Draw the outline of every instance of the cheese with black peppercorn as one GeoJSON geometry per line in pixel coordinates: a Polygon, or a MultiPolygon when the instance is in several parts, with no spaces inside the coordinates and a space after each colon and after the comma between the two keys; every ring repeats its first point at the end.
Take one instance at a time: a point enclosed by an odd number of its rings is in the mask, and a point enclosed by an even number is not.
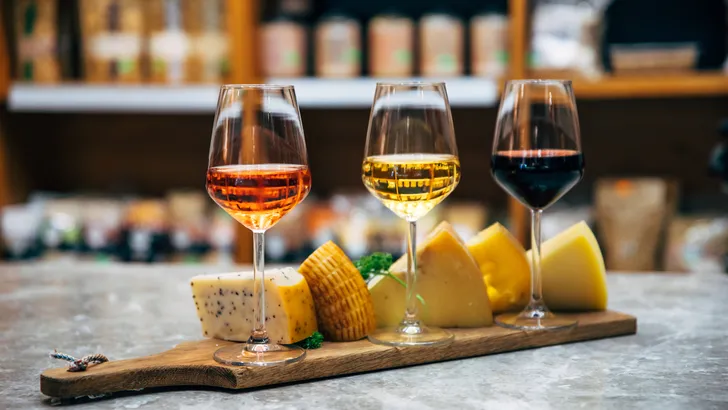
{"type": "MultiPolygon", "coordinates": [[[[233,341],[247,341],[255,325],[255,311],[257,304],[253,296],[254,286],[253,272],[235,272],[222,274],[197,276],[190,280],[194,301],[204,336],[233,341]]],[[[265,311],[268,336],[272,343],[290,344],[305,339],[318,329],[313,299],[308,285],[304,277],[292,268],[266,270],[265,281],[266,302],[265,311]]]]}

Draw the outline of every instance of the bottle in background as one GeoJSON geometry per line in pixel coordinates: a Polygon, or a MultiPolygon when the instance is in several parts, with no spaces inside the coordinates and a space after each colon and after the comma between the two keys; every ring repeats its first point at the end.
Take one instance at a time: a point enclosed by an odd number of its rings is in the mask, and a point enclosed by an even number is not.
{"type": "Polygon", "coordinates": [[[83,56],[83,66],[84,76],[87,82],[106,83],[112,82],[127,83],[138,83],[143,80],[142,69],[142,57],[144,26],[144,19],[141,0],[80,0],[80,7],[83,56]]]}
{"type": "Polygon", "coordinates": [[[221,208],[215,207],[211,220],[209,229],[207,231],[209,236],[208,241],[210,245],[210,250],[204,257],[204,263],[222,265],[229,265],[234,263],[233,254],[233,249],[235,242],[235,231],[240,225],[221,208]]]}
{"type": "Polygon", "coordinates": [[[73,198],[65,198],[61,199],[51,199],[44,202],[44,218],[41,228],[41,233],[40,235],[44,250],[43,259],[52,260],[73,260],[77,259],[82,248],[82,244],[81,231],[82,227],[81,218],[82,208],[78,200],[73,198]]]}
{"type": "Polygon", "coordinates": [[[377,15],[371,19],[368,26],[369,74],[374,77],[407,77],[413,75],[414,24],[413,20],[409,17],[393,13],[377,15]]]}
{"type": "Polygon", "coordinates": [[[15,19],[17,46],[17,76],[19,80],[43,83],[55,83],[61,81],[61,67],[58,54],[58,43],[59,39],[58,26],[58,0],[16,0],[15,7],[15,19]]]}
{"type": "Polygon", "coordinates": [[[470,38],[471,72],[473,76],[486,77],[501,77],[505,75],[507,69],[508,59],[508,35],[509,25],[507,15],[494,12],[486,12],[472,16],[470,23],[470,38]]]}
{"type": "Polygon", "coordinates": [[[185,80],[187,68],[187,60],[190,50],[190,45],[187,35],[183,29],[182,8],[181,0],[145,0],[149,34],[150,81],[157,83],[179,84],[185,80]]]}
{"type": "Polygon", "coordinates": [[[43,208],[37,204],[22,204],[20,205],[9,205],[2,208],[0,228],[1,228],[3,245],[3,256],[5,260],[25,260],[37,258],[41,253],[41,244],[39,238],[39,233],[43,216],[43,208]]]}
{"type": "Polygon", "coordinates": [[[421,19],[419,24],[420,66],[420,73],[424,76],[463,76],[464,64],[464,31],[462,21],[453,14],[436,12],[424,15],[421,19]]]}
{"type": "Polygon", "coordinates": [[[123,213],[123,206],[122,202],[108,199],[92,199],[84,201],[82,205],[83,209],[81,217],[83,223],[82,230],[82,239],[83,245],[86,255],[86,259],[94,261],[109,261],[116,260],[119,253],[118,247],[121,233],[121,228],[123,213]]]}
{"type": "Polygon", "coordinates": [[[315,32],[315,72],[318,77],[341,78],[357,77],[361,75],[361,26],[357,20],[345,14],[337,13],[323,16],[318,23],[315,32]]]}
{"type": "Polygon", "coordinates": [[[172,260],[176,262],[194,263],[199,262],[209,248],[207,233],[208,226],[206,215],[207,201],[202,192],[194,191],[172,191],[167,194],[167,201],[170,218],[170,242],[174,254],[172,260]]]}
{"type": "Polygon", "coordinates": [[[127,262],[143,262],[148,263],[165,261],[170,249],[168,227],[169,222],[167,218],[168,212],[164,202],[155,200],[142,200],[130,203],[126,211],[120,244],[120,260],[127,262]]]}
{"type": "Polygon", "coordinates": [[[183,12],[184,26],[190,41],[190,50],[187,61],[186,82],[197,83],[213,83],[217,84],[224,83],[229,74],[229,60],[228,56],[229,48],[224,0],[183,0],[183,12]]]}

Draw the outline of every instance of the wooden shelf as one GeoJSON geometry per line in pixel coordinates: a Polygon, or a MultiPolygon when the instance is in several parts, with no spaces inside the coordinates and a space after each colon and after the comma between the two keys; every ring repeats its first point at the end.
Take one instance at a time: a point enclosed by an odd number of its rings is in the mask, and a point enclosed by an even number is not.
{"type": "Polygon", "coordinates": [[[586,99],[611,99],[634,98],[662,98],[712,96],[728,96],[728,76],[721,73],[710,72],[687,75],[662,76],[606,77],[596,80],[574,79],[574,89],[577,98],[586,99]]]}

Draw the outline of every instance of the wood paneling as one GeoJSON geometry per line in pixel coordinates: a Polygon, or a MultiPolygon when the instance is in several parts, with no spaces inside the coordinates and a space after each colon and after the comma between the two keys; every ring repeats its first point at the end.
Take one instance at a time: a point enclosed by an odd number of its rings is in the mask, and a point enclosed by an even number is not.
{"type": "MultiPolygon", "coordinates": [[[[259,72],[257,46],[257,27],[259,19],[259,0],[227,0],[228,17],[227,22],[231,50],[230,54],[231,64],[231,83],[248,84],[254,84],[262,82],[259,72]]],[[[237,230],[237,237],[235,255],[236,263],[252,263],[253,254],[252,233],[241,225],[237,230]]]]}
{"type": "MultiPolygon", "coordinates": [[[[6,124],[16,169],[24,170],[23,174],[9,175],[22,196],[34,189],[70,191],[130,192],[153,195],[163,194],[167,189],[185,187],[203,190],[212,115],[165,116],[60,114],[14,114],[0,118],[6,124]]],[[[618,101],[579,101],[586,169],[585,179],[563,200],[577,202],[589,199],[592,184],[597,178],[611,176],[650,175],[674,178],[681,184],[683,195],[688,197],[719,196],[719,182],[708,176],[706,169],[711,150],[718,141],[716,126],[728,113],[728,98],[685,99],[618,101]]],[[[322,197],[341,191],[365,192],[359,176],[369,112],[365,110],[310,110],[302,111],[313,178],[313,193],[322,197]]],[[[489,160],[496,115],[496,108],[482,109],[455,109],[453,114],[464,177],[452,198],[482,201],[492,209],[506,207],[507,196],[494,182],[490,174],[489,160]]]]}
{"type": "Polygon", "coordinates": [[[6,39],[6,29],[4,26],[6,20],[3,15],[4,9],[0,6],[0,104],[6,100],[11,78],[9,48],[6,39]]]}
{"type": "Polygon", "coordinates": [[[231,83],[259,83],[260,81],[257,53],[257,28],[259,17],[259,0],[227,0],[227,21],[230,45],[231,83]]]}
{"type": "MultiPolygon", "coordinates": [[[[530,36],[530,19],[529,4],[528,0],[509,0],[509,20],[511,33],[509,47],[509,70],[510,78],[515,79],[520,79],[525,78],[527,69],[527,56],[529,47],[528,43],[530,36]]],[[[519,241],[525,244],[528,237],[527,234],[528,221],[526,208],[513,198],[508,198],[508,209],[510,226],[510,230],[519,241]]]]}
{"type": "Polygon", "coordinates": [[[8,117],[8,133],[13,136],[14,155],[28,182],[27,190],[48,190],[66,192],[95,192],[113,194],[137,193],[141,195],[161,195],[168,189],[189,188],[204,190],[204,176],[206,171],[212,115],[161,116],[65,114],[15,114],[8,117]]]}
{"type": "Polygon", "coordinates": [[[3,106],[6,100],[10,82],[10,63],[9,48],[6,42],[5,33],[5,27],[4,8],[0,6],[0,207],[11,201],[11,188],[9,184],[7,171],[8,167],[7,159],[8,155],[7,147],[8,147],[6,126],[5,126],[7,113],[5,111],[3,106]]]}

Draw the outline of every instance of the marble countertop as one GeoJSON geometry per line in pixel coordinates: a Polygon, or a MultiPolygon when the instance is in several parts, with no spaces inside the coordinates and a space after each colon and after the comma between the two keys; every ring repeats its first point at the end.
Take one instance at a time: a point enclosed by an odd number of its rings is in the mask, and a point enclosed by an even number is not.
{"type": "MultiPolygon", "coordinates": [[[[78,403],[73,407],[108,409],[215,409],[236,408],[259,409],[542,409],[728,409],[728,279],[726,274],[609,274],[610,308],[638,316],[638,335],[482,357],[244,392],[231,392],[205,389],[164,391],[121,396],[78,403]]],[[[34,409],[56,404],[39,392],[39,375],[45,368],[63,365],[47,357],[53,348],[76,356],[101,351],[115,360],[153,354],[170,348],[182,341],[200,339],[200,330],[186,280],[195,274],[216,272],[212,267],[72,264],[0,265],[0,409],[34,409]]]]}

